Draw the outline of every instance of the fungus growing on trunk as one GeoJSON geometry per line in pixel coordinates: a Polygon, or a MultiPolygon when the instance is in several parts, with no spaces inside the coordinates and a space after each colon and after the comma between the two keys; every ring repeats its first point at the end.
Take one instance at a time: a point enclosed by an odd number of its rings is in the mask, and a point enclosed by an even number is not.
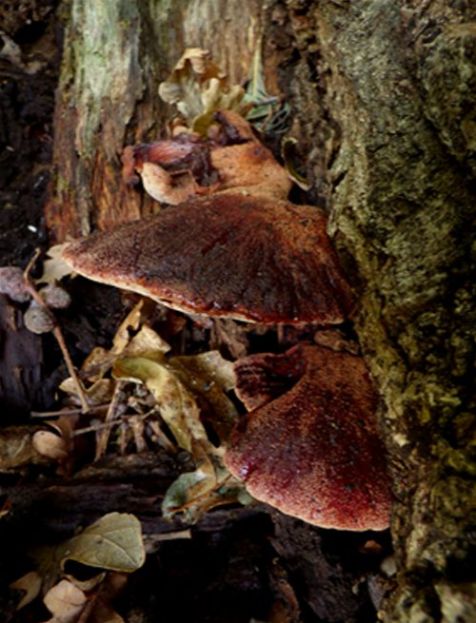
{"type": "Polygon", "coordinates": [[[225,457],[225,463],[233,475],[244,481],[250,494],[288,514],[322,527],[356,531],[369,529],[382,530],[389,526],[390,490],[386,470],[384,449],[379,435],[375,416],[377,397],[363,359],[357,356],[317,346],[306,346],[288,351],[289,366],[285,361],[286,355],[253,355],[236,363],[237,388],[245,404],[262,404],[247,415],[243,424],[232,436],[225,457]],[[279,377],[284,381],[290,370],[296,376],[303,361],[305,367],[301,377],[290,390],[273,399],[279,377]],[[267,393],[271,401],[263,405],[263,398],[267,393]],[[273,357],[276,365],[273,372],[273,357]]]}
{"type": "MultiPolygon", "coordinates": [[[[125,177],[130,180],[137,171],[142,177],[144,186],[152,195],[178,205],[146,218],[65,246],[63,256],[79,274],[104,283],[137,292],[183,312],[271,325],[311,323],[327,325],[343,323],[353,308],[353,296],[326,231],[327,217],[316,207],[294,205],[286,200],[290,185],[287,173],[255,136],[247,122],[230,111],[219,113],[207,139],[186,136],[126,150],[123,159],[125,177]]],[[[307,346],[284,355],[258,355],[237,363],[238,394],[252,411],[245,422],[245,430],[235,432],[225,458],[230,471],[244,481],[251,494],[287,513],[321,526],[351,530],[382,529],[388,526],[390,500],[383,449],[374,420],[377,398],[361,357],[316,346],[307,346]]]]}
{"type": "Polygon", "coordinates": [[[247,121],[233,111],[221,111],[214,114],[216,123],[210,130],[211,136],[204,138],[185,132],[173,138],[152,143],[125,147],[122,157],[123,167],[122,171],[123,179],[128,184],[138,182],[138,173],[147,193],[158,201],[177,206],[193,195],[200,195],[233,192],[286,199],[291,187],[291,182],[286,171],[276,160],[271,152],[256,137],[247,121]]]}
{"type": "Polygon", "coordinates": [[[178,310],[217,317],[225,317],[265,324],[313,322],[320,324],[342,323],[352,307],[352,295],[326,232],[326,217],[319,209],[306,206],[296,206],[284,201],[228,193],[204,198],[193,198],[184,204],[165,210],[150,218],[126,224],[110,232],[97,234],[66,246],[63,255],[76,272],[94,280],[137,292],[178,310]]]}

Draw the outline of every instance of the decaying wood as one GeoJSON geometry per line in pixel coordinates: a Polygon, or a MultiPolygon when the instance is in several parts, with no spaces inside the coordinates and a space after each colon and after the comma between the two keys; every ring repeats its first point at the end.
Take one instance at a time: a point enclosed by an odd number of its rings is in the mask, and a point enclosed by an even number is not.
{"type": "Polygon", "coordinates": [[[259,36],[259,21],[261,3],[256,0],[238,0],[214,2],[191,1],[134,3],[124,0],[112,3],[99,4],[93,0],[73,0],[69,22],[66,30],[60,84],[57,95],[55,117],[54,173],[50,197],[45,210],[47,223],[51,233],[58,241],[87,234],[94,228],[107,229],[118,223],[135,219],[157,210],[157,204],[144,194],[124,185],[120,173],[120,157],[124,146],[153,140],[163,135],[164,123],[171,110],[160,99],[157,92],[159,83],[164,80],[186,47],[208,47],[227,72],[232,82],[242,83],[247,75],[259,36]]]}

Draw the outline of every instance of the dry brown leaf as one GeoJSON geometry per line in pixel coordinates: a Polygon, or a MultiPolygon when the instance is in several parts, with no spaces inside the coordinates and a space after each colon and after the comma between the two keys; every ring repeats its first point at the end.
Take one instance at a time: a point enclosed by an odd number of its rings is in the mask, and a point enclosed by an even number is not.
{"type": "Polygon", "coordinates": [[[213,112],[223,109],[232,109],[238,112],[248,110],[249,106],[242,104],[244,91],[240,85],[229,85],[226,75],[212,60],[209,52],[199,48],[188,48],[177,63],[167,80],[159,84],[159,95],[166,102],[174,105],[187,121],[190,128],[201,133],[205,134],[212,120],[213,112]]]}
{"type": "Polygon", "coordinates": [[[169,363],[174,366],[178,364],[186,369],[190,375],[204,378],[210,383],[214,383],[224,391],[227,392],[235,388],[236,382],[236,378],[233,362],[227,360],[223,358],[219,351],[215,350],[191,356],[181,356],[170,358],[169,363]]]}
{"type": "Polygon", "coordinates": [[[41,430],[34,433],[32,440],[33,446],[38,453],[46,457],[56,461],[64,461],[68,456],[68,444],[61,436],[53,432],[45,430],[41,430]]]}
{"type": "Polygon", "coordinates": [[[238,413],[234,404],[225,392],[232,390],[235,386],[236,382],[233,363],[224,359],[218,351],[210,351],[199,355],[174,357],[167,361],[170,367],[186,387],[198,398],[203,411],[203,417],[217,434],[221,442],[227,439],[238,418],[238,413]]]}
{"type": "Polygon", "coordinates": [[[87,602],[87,598],[84,592],[75,586],[72,582],[63,579],[56,585],[52,587],[44,597],[44,603],[48,609],[54,616],[45,623],[76,623],[85,607],[87,602]]]}
{"type": "Polygon", "coordinates": [[[109,354],[119,356],[129,343],[131,338],[130,333],[130,329],[135,331],[140,327],[142,313],[143,301],[142,298],[134,307],[120,325],[113,339],[113,346],[109,354]]]}
{"type": "Polygon", "coordinates": [[[88,623],[124,623],[124,619],[117,613],[111,605],[111,603],[123,590],[128,580],[127,574],[116,572],[109,572],[99,588],[92,612],[88,618],[88,623]]]}
{"type": "MultiPolygon", "coordinates": [[[[114,389],[114,382],[110,379],[102,378],[97,380],[88,388],[83,388],[83,392],[87,399],[88,404],[92,407],[108,403],[112,397],[114,389]]],[[[73,404],[80,404],[77,385],[72,377],[68,377],[60,383],[59,389],[71,396],[73,404]]]]}
{"type": "Polygon", "coordinates": [[[200,420],[200,415],[198,407],[193,397],[176,375],[163,364],[144,357],[126,357],[115,362],[113,373],[116,378],[123,379],[138,380],[146,384],[147,388],[152,392],[159,408],[161,415],[180,446],[192,453],[192,440],[208,441],[204,427],[200,420]]]}
{"type": "Polygon", "coordinates": [[[160,359],[162,355],[170,351],[170,345],[151,328],[147,325],[143,325],[135,336],[131,339],[129,343],[124,349],[121,354],[125,356],[142,356],[150,358],[156,358],[160,359]]]}
{"type": "Polygon", "coordinates": [[[65,262],[62,258],[62,251],[66,243],[64,244],[60,244],[49,248],[47,252],[48,259],[45,260],[43,264],[43,275],[36,281],[40,284],[44,283],[53,284],[60,281],[66,276],[73,274],[73,272],[70,265],[65,262]]]}
{"type": "Polygon", "coordinates": [[[0,472],[17,469],[33,464],[48,463],[47,459],[36,451],[32,441],[33,434],[40,429],[30,426],[14,426],[3,428],[0,432],[0,472]]]}
{"type": "Polygon", "coordinates": [[[39,595],[42,584],[42,579],[39,573],[35,571],[31,571],[10,584],[10,589],[18,590],[24,593],[16,608],[18,611],[30,603],[39,595]]]}

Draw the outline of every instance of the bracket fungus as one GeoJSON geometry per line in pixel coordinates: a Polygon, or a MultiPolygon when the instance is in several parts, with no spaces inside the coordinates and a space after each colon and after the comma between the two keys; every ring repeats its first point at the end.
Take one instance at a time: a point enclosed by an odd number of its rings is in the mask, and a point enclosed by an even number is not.
{"type": "Polygon", "coordinates": [[[145,295],[177,310],[216,317],[225,317],[265,324],[314,322],[320,324],[336,324],[344,320],[352,306],[352,295],[326,232],[326,217],[318,209],[307,206],[296,206],[286,202],[228,193],[204,198],[193,198],[177,207],[164,210],[152,217],[123,225],[109,232],[95,234],[86,239],[68,244],[63,251],[63,257],[78,273],[94,280],[145,295]]]}
{"type": "Polygon", "coordinates": [[[237,385],[242,400],[249,405],[258,406],[247,415],[243,426],[234,432],[225,456],[225,464],[234,476],[244,481],[250,494],[287,514],[322,527],[356,531],[385,529],[389,526],[390,490],[386,470],[384,448],[378,433],[375,415],[377,396],[362,358],[345,352],[338,352],[319,346],[295,347],[285,355],[252,355],[236,363],[237,385]],[[279,377],[288,383],[290,374],[298,375],[303,364],[305,369],[297,383],[286,393],[274,398],[279,377]]]}
{"type": "MultiPolygon", "coordinates": [[[[63,256],[76,272],[91,279],[142,294],[174,309],[187,313],[259,323],[263,325],[312,323],[318,325],[337,325],[348,318],[355,302],[327,233],[327,216],[318,208],[293,204],[286,200],[291,184],[287,173],[255,136],[249,124],[233,112],[219,112],[207,138],[188,135],[126,149],[123,158],[123,175],[126,182],[134,182],[136,173],[141,176],[145,190],[158,199],[174,205],[149,218],[133,222],[64,246],[63,256]]],[[[350,530],[383,529],[388,526],[390,496],[385,471],[384,453],[374,418],[377,398],[362,359],[349,353],[333,351],[321,346],[303,346],[283,355],[258,355],[237,363],[238,394],[251,411],[242,430],[235,431],[225,457],[231,473],[243,480],[251,494],[291,515],[320,526],[350,530]],[[283,377],[289,390],[281,395],[283,377]]]]}
{"type": "Polygon", "coordinates": [[[177,138],[125,149],[123,157],[123,176],[130,182],[137,171],[141,175],[146,189],[154,196],[178,206],[161,211],[151,218],[126,224],[110,232],[96,234],[84,240],[67,244],[62,255],[76,272],[89,278],[148,296],[169,307],[189,313],[228,318],[264,324],[313,322],[321,325],[341,323],[352,309],[353,297],[326,231],[326,215],[316,207],[294,205],[286,200],[291,184],[286,171],[257,139],[248,123],[236,113],[225,111],[215,114],[216,123],[206,139],[182,134],[177,138]]]}
{"type": "Polygon", "coordinates": [[[123,167],[122,172],[123,180],[129,185],[139,181],[138,174],[147,193],[158,201],[177,206],[191,196],[232,192],[286,199],[292,185],[287,172],[276,160],[271,152],[257,139],[249,123],[238,114],[231,111],[220,111],[214,114],[215,123],[210,129],[210,136],[204,139],[193,133],[184,132],[173,138],[124,148],[122,159],[123,167]]]}

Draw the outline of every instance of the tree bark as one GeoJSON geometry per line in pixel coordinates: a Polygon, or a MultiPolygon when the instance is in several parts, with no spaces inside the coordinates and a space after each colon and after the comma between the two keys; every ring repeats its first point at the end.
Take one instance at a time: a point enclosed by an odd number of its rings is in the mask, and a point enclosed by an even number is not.
{"type": "Polygon", "coordinates": [[[360,310],[354,319],[364,353],[382,397],[381,422],[389,454],[395,495],[392,530],[398,565],[398,588],[385,604],[380,617],[387,622],[475,621],[476,615],[476,587],[471,559],[475,549],[475,412],[470,380],[475,358],[474,249],[476,115],[476,6],[468,0],[355,0],[270,0],[264,4],[254,0],[199,0],[99,3],[90,0],[73,0],[57,103],[55,151],[56,176],[46,214],[51,231],[60,240],[152,212],[153,202],[121,184],[119,156],[124,145],[158,137],[168,112],[156,95],[158,83],[163,80],[187,45],[209,48],[235,81],[242,81],[262,34],[268,89],[279,89],[292,107],[294,119],[291,131],[308,157],[308,172],[313,184],[310,199],[329,210],[331,230],[362,296],[360,310]]]}
{"type": "Polygon", "coordinates": [[[161,136],[171,109],[161,101],[157,92],[159,83],[166,78],[186,47],[207,47],[221,63],[233,82],[240,83],[246,76],[259,34],[260,1],[256,0],[237,0],[214,2],[203,2],[199,0],[151,0],[144,2],[131,2],[127,0],[99,3],[94,0],[72,0],[69,19],[65,34],[63,59],[55,112],[54,171],[50,197],[45,209],[46,221],[52,235],[57,241],[90,233],[94,228],[107,229],[115,224],[153,213],[157,204],[150,198],[124,185],[121,179],[120,156],[125,145],[155,140],[161,136]]]}

